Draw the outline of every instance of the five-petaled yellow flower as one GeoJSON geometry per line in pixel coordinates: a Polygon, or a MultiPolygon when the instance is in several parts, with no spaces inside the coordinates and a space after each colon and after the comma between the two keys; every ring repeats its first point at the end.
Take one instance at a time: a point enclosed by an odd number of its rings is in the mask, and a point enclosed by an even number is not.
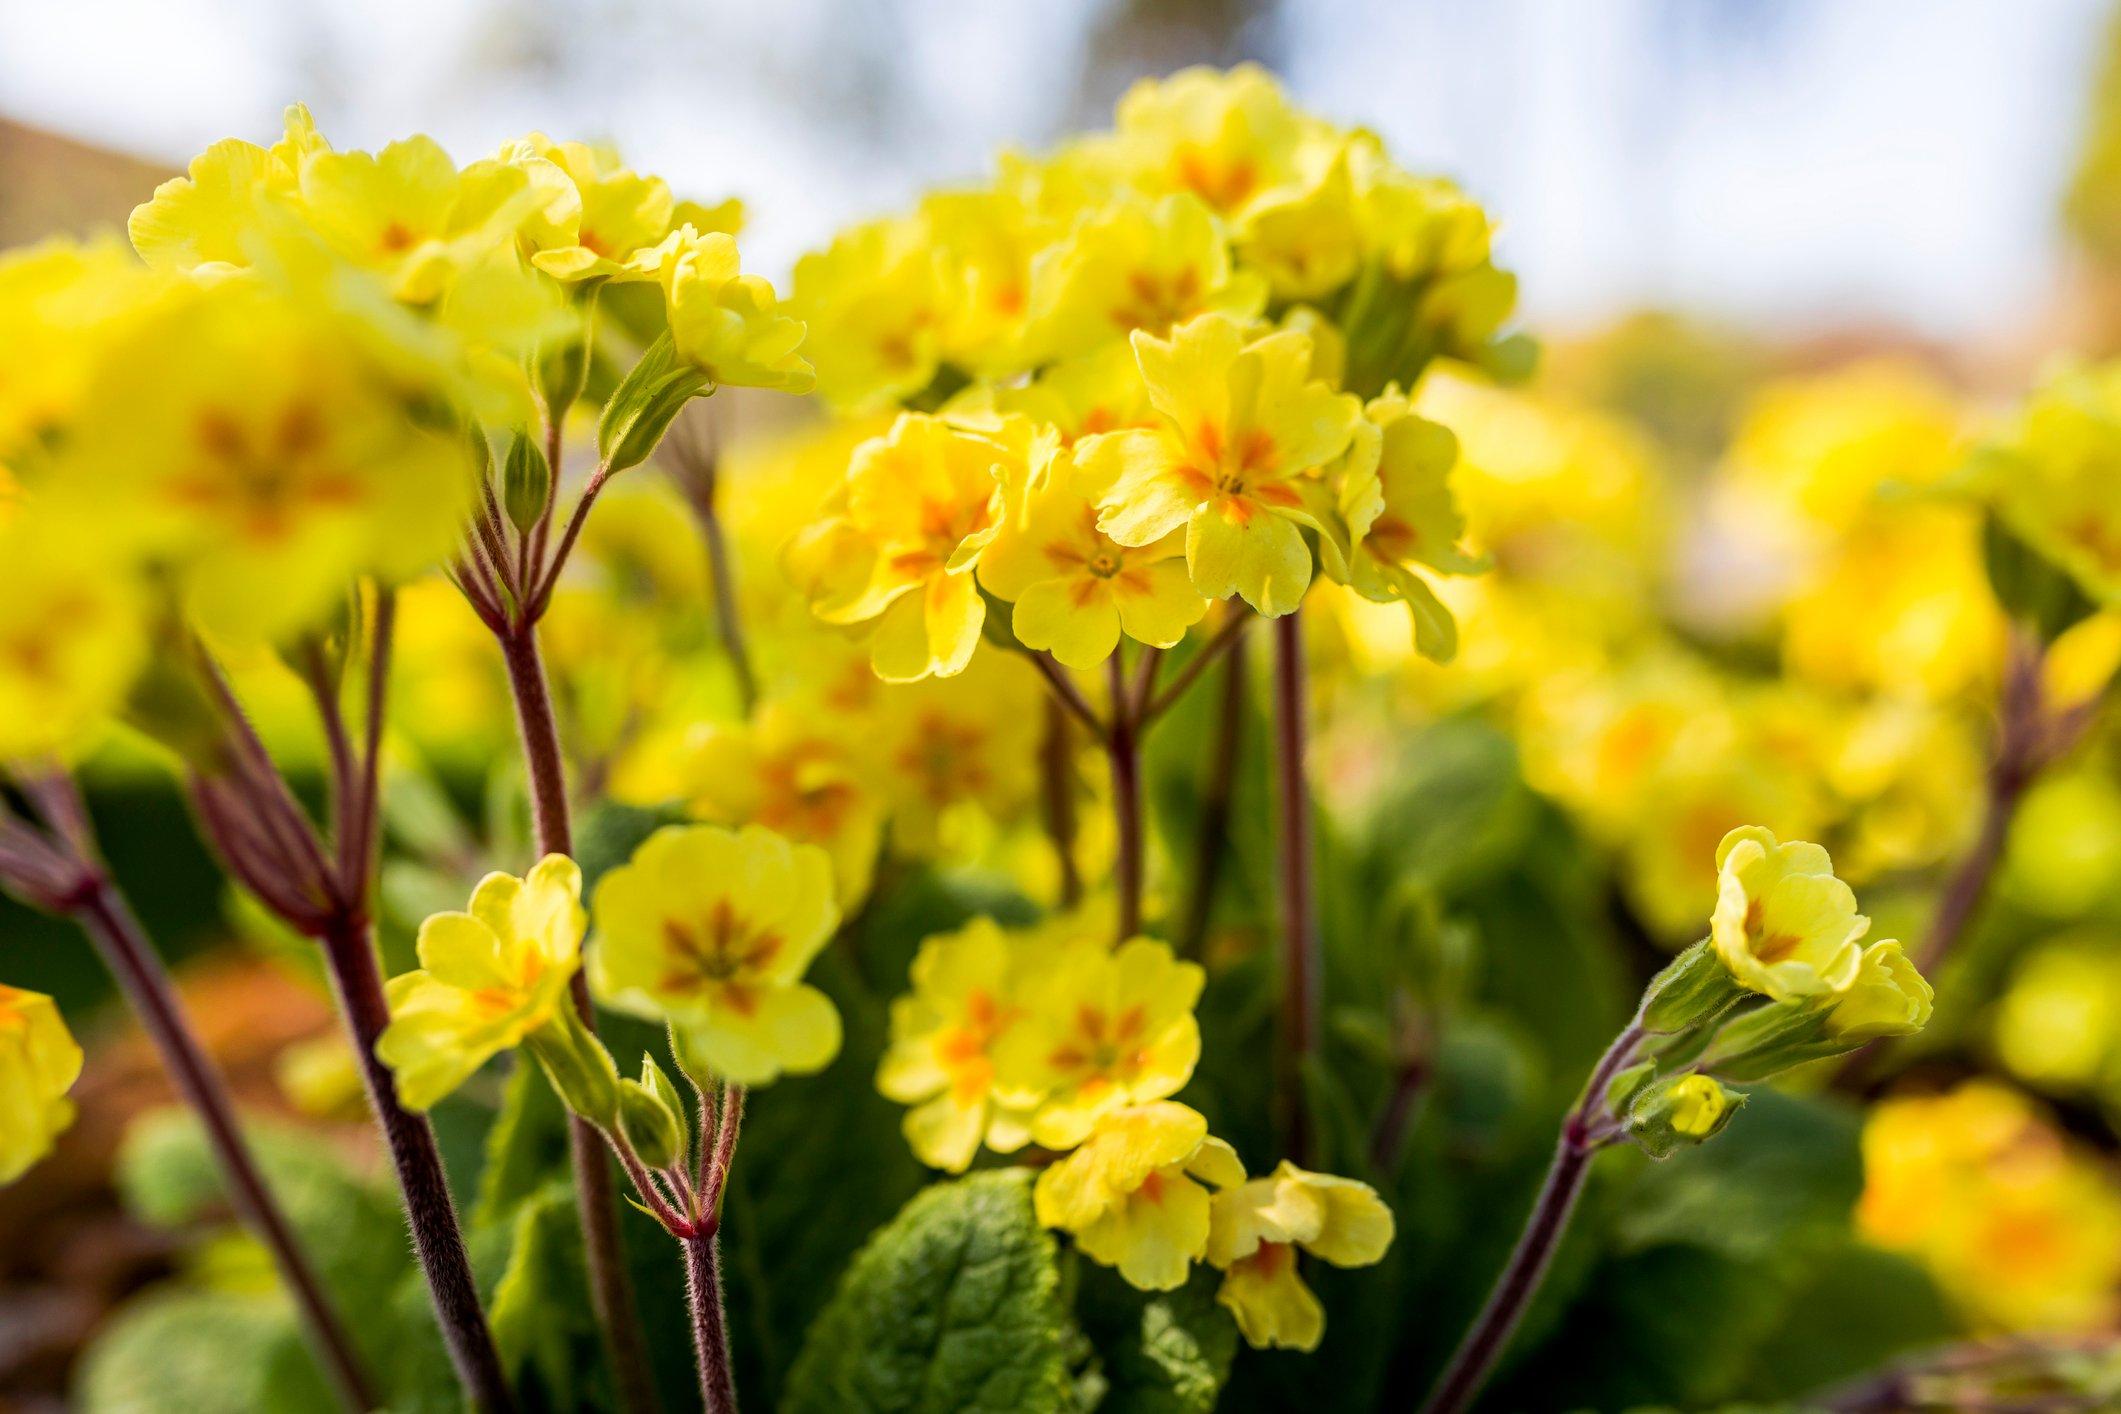
{"type": "Polygon", "coordinates": [[[1009,464],[1002,473],[1008,510],[979,561],[978,582],[998,598],[1013,602],[1012,629],[1027,647],[1050,650],[1061,663],[1084,669],[1095,667],[1112,654],[1122,634],[1162,649],[1176,644],[1206,614],[1207,602],[1193,586],[1185,566],[1183,536],[1176,532],[1141,548],[1122,545],[1099,529],[1095,494],[1078,462],[1065,455],[1055,459],[1042,477],[1022,462],[1009,464]]]}
{"type": "Polygon", "coordinates": [[[394,1072],[399,1100],[410,1109],[427,1110],[456,1089],[494,1055],[519,1045],[570,1006],[569,982],[578,967],[585,919],[581,903],[581,873],[572,859],[556,854],[547,856],[521,878],[498,872],[487,875],[474,890],[467,911],[436,914],[422,924],[416,944],[422,968],[390,980],[387,992],[392,1019],[375,1046],[377,1056],[394,1072]]]}
{"type": "Polygon", "coordinates": [[[888,1099],[914,1106],[905,1116],[903,1128],[914,1153],[925,1162],[950,1172],[964,1172],[982,1143],[999,1152],[1013,1152],[1030,1140],[1024,1114],[1001,1105],[995,1098],[995,1047],[1025,1016],[1017,994],[1029,944],[1008,936],[989,918],[976,918],[959,931],[925,939],[911,967],[912,990],[891,1003],[890,1043],[878,1070],[877,1087],[888,1099]]]}
{"type": "Polygon", "coordinates": [[[81,1072],[83,1056],[50,996],[0,985],[0,1183],[9,1183],[50,1152],[54,1139],[72,1123],[76,1107],[66,1095],[81,1072]]]}
{"type": "Polygon", "coordinates": [[[1243,1335],[1253,1346],[1314,1350],[1323,1336],[1324,1309],[1297,1269],[1298,1248],[1342,1268],[1368,1265],[1380,1261],[1394,1237],[1393,1213],[1369,1186],[1350,1179],[1309,1172],[1285,1161],[1270,1176],[1227,1188],[1213,1197],[1206,1260],[1226,1273],[1217,1299],[1232,1311],[1243,1335]]]}
{"type": "Polygon", "coordinates": [[[1324,487],[1312,473],[1347,448],[1361,415],[1357,401],[1310,377],[1311,339],[1296,330],[1279,331],[1248,343],[1240,324],[1209,314],[1175,330],[1168,341],[1137,332],[1132,341],[1160,425],[1151,431],[1124,431],[1090,440],[1077,451],[1090,473],[1105,482],[1099,526],[1123,546],[1149,546],[1183,527],[1188,567],[1196,590],[1212,599],[1239,593],[1256,610],[1274,616],[1295,611],[1311,581],[1313,564],[1302,528],[1323,531],[1324,487]]]}
{"type": "Polygon", "coordinates": [[[838,925],[830,862],[821,849],[791,843],[759,825],[736,831],[700,825],[663,827],[599,882],[592,899],[596,930],[588,974],[596,994],[613,1008],[668,1022],[685,1031],[695,1053],[721,1077],[748,1086],[768,1082],[783,1072],[806,1073],[823,1068],[839,1050],[840,1017],[828,997],[800,979],[838,925]]]}
{"type": "Polygon", "coordinates": [[[1101,1117],[1123,1107],[1165,1099],[1187,1082],[1200,1056],[1200,1032],[1193,1011],[1206,977],[1200,965],[1177,959],[1165,943],[1137,937],[1110,951],[1098,941],[1072,945],[1023,990],[1026,1018],[1003,1038],[997,1052],[1000,1091],[1011,1103],[1032,1109],[1031,1134],[1037,1143],[1054,1149],[1081,1143],[1101,1117]]]}
{"type": "Polygon", "coordinates": [[[1143,1290],[1171,1290],[1185,1283],[1191,1263],[1205,1256],[1210,1236],[1210,1186],[1230,1187],[1244,1182],[1243,1166],[1227,1143],[1208,1135],[1204,1117],[1173,1101],[1159,1101],[1110,1113],[1082,1146],[1040,1174],[1034,1189],[1035,1212],[1042,1225],[1068,1230],[1085,1256],[1117,1269],[1127,1282],[1143,1290]]]}
{"type": "Polygon", "coordinates": [[[1749,825],[1729,832],[1717,848],[1718,896],[1711,922],[1711,940],[1716,951],[1741,985],[1779,1001],[1847,991],[1862,966],[1861,940],[1870,920],[1857,912],[1853,891],[1834,875],[1825,849],[1800,840],[1782,844],[1766,829],[1749,825]]]}
{"type": "Polygon", "coordinates": [[[962,672],[978,642],[986,608],[973,574],[980,555],[997,531],[1002,512],[1001,469],[1015,457],[1053,455],[1052,438],[1031,438],[1019,447],[930,415],[900,415],[888,433],[857,447],[841,496],[840,513],[801,537],[788,553],[797,578],[810,584],[813,609],[824,622],[847,625],[873,623],[872,664],[884,681],[904,682],[962,672]]]}

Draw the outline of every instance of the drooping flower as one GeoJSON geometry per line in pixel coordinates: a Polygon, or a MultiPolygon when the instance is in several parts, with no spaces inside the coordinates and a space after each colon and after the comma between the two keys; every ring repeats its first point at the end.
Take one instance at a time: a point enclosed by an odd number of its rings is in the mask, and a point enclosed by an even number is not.
{"type": "Polygon", "coordinates": [[[1216,1299],[1232,1311],[1245,1338],[1254,1346],[1314,1350],[1323,1336],[1325,1310],[1297,1270],[1298,1248],[1343,1268],[1373,1264],[1382,1258],[1394,1237],[1394,1215],[1369,1186],[1353,1180],[1309,1172],[1285,1161],[1269,1176],[1227,1188],[1213,1197],[1206,1260],[1226,1273],[1216,1299]]]}
{"type": "Polygon", "coordinates": [[[521,878],[498,872],[487,875],[474,890],[467,911],[432,915],[421,926],[416,943],[421,969],[391,979],[387,991],[392,1020],[377,1042],[376,1055],[394,1072],[399,1101],[412,1110],[426,1110],[446,1097],[496,1054],[519,1045],[570,1006],[568,983],[579,966],[585,917],[580,900],[582,877],[573,859],[549,854],[521,878]]]}
{"type": "Polygon", "coordinates": [[[1160,426],[1090,439],[1077,452],[1087,470],[1105,483],[1099,527],[1121,545],[1148,546],[1184,528],[1188,568],[1197,591],[1212,599],[1237,593],[1262,614],[1283,615],[1297,608],[1312,577],[1312,556],[1301,529],[1322,530],[1322,484],[1308,475],[1340,454],[1349,444],[1361,415],[1356,400],[1310,378],[1311,340],[1290,329],[1248,343],[1238,323],[1210,314],[1177,329],[1168,341],[1137,333],[1132,341],[1160,426]]]}
{"type": "Polygon", "coordinates": [[[1035,1212],[1042,1225],[1068,1230],[1085,1256],[1118,1270],[1126,1281],[1143,1290],[1171,1290],[1185,1283],[1190,1264],[1206,1254],[1210,1233],[1210,1193],[1204,1183],[1226,1188],[1243,1182],[1242,1166],[1228,1145],[1208,1135],[1205,1118],[1183,1105],[1167,1100],[1108,1113],[1082,1146],[1041,1173],[1034,1189],[1035,1212]]]}
{"type": "Polygon", "coordinates": [[[664,290],[670,331],[679,357],[707,372],[716,384],[769,388],[794,393],[808,392],[815,383],[814,371],[799,351],[805,336],[804,324],[780,311],[772,285],[760,276],[740,273],[736,240],[722,232],[702,233],[687,225],[673,232],[658,245],[637,255],[633,263],[652,272],[664,290]]]}
{"type": "Polygon", "coordinates": [[[9,1183],[50,1152],[54,1139],[72,1123],[76,1107],[66,1095],[81,1072],[83,1055],[50,996],[0,985],[0,1184],[9,1183]]]}
{"type": "Polygon", "coordinates": [[[1853,891],[1834,875],[1825,849],[1800,840],[1781,844],[1768,830],[1749,825],[1732,831],[1717,848],[1718,897],[1711,923],[1712,945],[1739,982],[1778,1001],[1847,991],[1862,966],[1861,940],[1870,920],[1857,912],[1853,891]]]}
{"type": "Polygon", "coordinates": [[[1455,654],[1458,630],[1450,612],[1415,567],[1446,574],[1473,573],[1483,565],[1459,549],[1465,526],[1447,478],[1457,458],[1457,440],[1446,427],[1412,412],[1405,396],[1394,386],[1365,406],[1365,418],[1336,473],[1334,533],[1320,537],[1320,558],[1326,572],[1374,602],[1403,602],[1408,606],[1420,652],[1443,661],[1455,654]]]}
{"type": "Polygon", "coordinates": [[[1102,1116],[1124,1107],[1161,1100],[1179,1091],[1190,1077],[1200,1053],[1200,1032],[1193,1012],[1206,976],[1197,964],[1177,959],[1165,943],[1137,937],[1110,951],[1096,941],[1072,946],[1023,990],[1026,1017],[997,1047],[998,1087],[1006,1099],[1031,1110],[1030,1135],[1043,1146],[1063,1149],[1082,1142],[1102,1116]]]}
{"type": "Polygon", "coordinates": [[[715,1074],[746,1086],[766,1083],[783,1072],[806,1073],[821,1069],[838,1053],[841,1021],[830,999],[801,979],[838,924],[829,860],[820,848],[790,842],[758,825],[735,831],[703,825],[664,827],[649,838],[628,862],[604,876],[592,896],[596,931],[588,972],[595,993],[611,1007],[674,1024],[715,1074]]]}

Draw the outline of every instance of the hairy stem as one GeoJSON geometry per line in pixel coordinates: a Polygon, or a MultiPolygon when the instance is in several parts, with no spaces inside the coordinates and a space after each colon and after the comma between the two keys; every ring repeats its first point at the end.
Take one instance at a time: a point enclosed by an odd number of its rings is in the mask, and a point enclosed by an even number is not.
{"type": "Polygon", "coordinates": [[[1116,649],[1108,661],[1110,716],[1105,744],[1109,762],[1116,829],[1115,885],[1117,897],[1117,935],[1123,941],[1140,932],[1144,881],[1145,850],[1137,724],[1120,652],[1116,649]]]}
{"type": "Polygon", "coordinates": [[[239,1218],[267,1249],[311,1339],[315,1352],[344,1409],[366,1412],[380,1403],[355,1353],[355,1345],[341,1323],[245,1142],[226,1085],[184,1016],[170,978],[124,897],[99,871],[72,915],[95,945],[155,1047],[180,1095],[197,1112],[239,1218]]]}
{"type": "Polygon", "coordinates": [[[1226,858],[1237,765],[1241,741],[1247,684],[1244,643],[1234,636],[1226,652],[1223,682],[1202,785],[1195,860],[1185,918],[1178,935],[1179,955],[1198,959],[1203,951],[1226,858]]]}
{"type": "Polygon", "coordinates": [[[451,1360],[474,1406],[482,1411],[510,1411],[515,1405],[482,1310],[435,1136],[426,1118],[408,1112],[398,1103],[393,1076],[376,1056],[374,1046],[390,1020],[382,980],[366,924],[342,917],[322,937],[326,961],[361,1069],[370,1104],[383,1130],[399,1178],[409,1226],[451,1360]]]}
{"type": "Polygon", "coordinates": [[[682,1240],[686,1263],[688,1299],[693,1320],[694,1347],[704,1409],[710,1414],[732,1414],[737,1409],[719,1272],[718,1236],[711,1228],[682,1240]]]}
{"type": "Polygon", "coordinates": [[[1074,854],[1076,831],[1073,771],[1074,765],[1072,731],[1066,710],[1058,701],[1048,697],[1040,749],[1041,810],[1044,825],[1055,852],[1059,876],[1059,899],[1064,908],[1074,907],[1082,897],[1082,882],[1074,854]]]}
{"type": "MultiPolygon", "coordinates": [[[[569,1148],[593,1306],[624,1406],[634,1414],[648,1414],[657,1407],[651,1370],[619,1229],[616,1187],[606,1146],[594,1127],[579,1116],[569,1115],[569,1148]]],[[[564,763],[555,714],[533,626],[500,636],[530,782],[534,821],[541,854],[572,854],[571,820],[564,763]]],[[[583,974],[577,971],[570,984],[573,1004],[584,1025],[594,1032],[594,1012],[583,974]]]]}
{"type": "Polygon", "coordinates": [[[1581,1097],[1565,1118],[1555,1152],[1525,1227],[1491,1293],[1422,1408],[1425,1414],[1457,1414],[1469,1405],[1482,1388],[1544,1278],[1582,1190],[1591,1159],[1606,1139],[1596,1132],[1610,1081],[1632,1060],[1646,1033],[1632,1023],[1609,1047],[1595,1067],[1581,1097]]]}
{"type": "Polygon", "coordinates": [[[1307,736],[1306,678],[1300,609],[1274,621],[1275,768],[1278,788],[1279,831],[1277,835],[1282,944],[1282,982],[1280,1002],[1279,1097],[1285,1146],[1301,1164],[1311,1163],[1311,1133],[1303,1092],[1305,1066],[1316,1051],[1320,1029],[1322,964],[1314,888],[1310,809],[1305,763],[1307,736]]]}

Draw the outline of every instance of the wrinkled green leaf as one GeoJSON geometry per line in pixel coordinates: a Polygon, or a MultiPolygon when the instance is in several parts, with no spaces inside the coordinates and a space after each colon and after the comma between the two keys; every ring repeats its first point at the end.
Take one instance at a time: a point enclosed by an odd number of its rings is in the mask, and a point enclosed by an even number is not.
{"type": "Polygon", "coordinates": [[[1096,1407],[1100,1414],[1206,1414],[1215,1408],[1235,1354],[1238,1334],[1233,1319],[1213,1298],[1222,1276],[1208,1268],[1196,1268],[1188,1285],[1168,1294],[1137,1292],[1108,1269],[1084,1263],[1076,1307],[1079,1322],[1097,1352],[1106,1393],[1096,1407]]]}
{"type": "Polygon", "coordinates": [[[791,1373],[784,1408],[794,1414],[860,1414],[889,1411],[959,1414],[963,1411],[1028,1414],[1072,1408],[1068,1369],[1069,1321],[1061,1296],[1054,1238],[1036,1224],[1031,1201],[1031,1173],[1000,1169],[927,1188],[858,1254],[831,1303],[813,1325],[791,1373]]]}

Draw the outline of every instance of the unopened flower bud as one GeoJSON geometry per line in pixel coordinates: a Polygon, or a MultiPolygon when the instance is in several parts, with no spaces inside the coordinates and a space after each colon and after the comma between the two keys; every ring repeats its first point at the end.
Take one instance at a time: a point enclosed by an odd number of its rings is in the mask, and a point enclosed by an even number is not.
{"type": "Polygon", "coordinates": [[[1630,1138],[1653,1158],[1665,1158],[1683,1146],[1704,1143],[1723,1129],[1747,1097],[1706,1075],[1692,1073],[1652,1083],[1638,1094],[1628,1114],[1627,1128],[1630,1138]]]}

